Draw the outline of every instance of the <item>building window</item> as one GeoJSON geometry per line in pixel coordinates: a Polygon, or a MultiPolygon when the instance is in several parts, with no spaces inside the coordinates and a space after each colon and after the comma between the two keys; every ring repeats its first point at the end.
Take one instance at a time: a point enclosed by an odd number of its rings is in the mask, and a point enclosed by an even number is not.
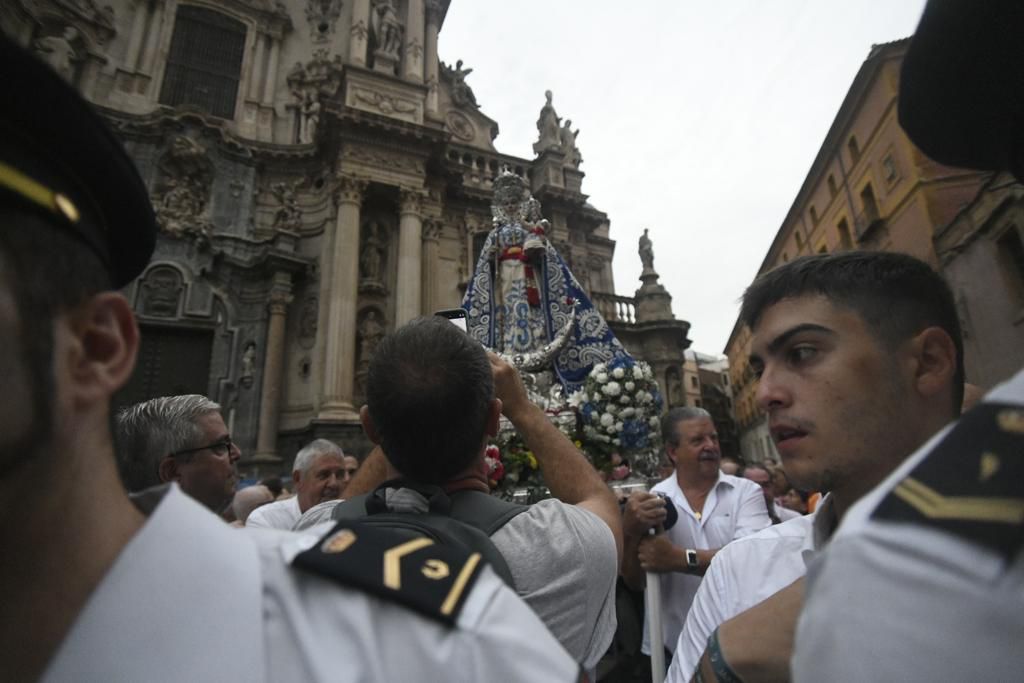
{"type": "Polygon", "coordinates": [[[696,389],[698,388],[698,381],[697,377],[693,376],[690,377],[691,383],[691,388],[696,389]]]}
{"type": "Polygon", "coordinates": [[[788,254],[784,252],[782,255],[782,259],[785,264],[786,261],[787,263],[789,259],[788,254]]]}
{"type": "Polygon", "coordinates": [[[869,222],[879,217],[879,212],[877,202],[871,185],[869,182],[861,192],[861,196],[864,216],[869,222]]]}
{"type": "Polygon", "coordinates": [[[827,254],[828,252],[827,247],[825,244],[821,244],[818,249],[818,253],[821,254],[827,254]]]}
{"type": "Polygon", "coordinates": [[[882,161],[882,166],[884,170],[885,180],[890,183],[896,179],[898,175],[898,171],[894,160],[891,154],[887,154],[882,161]]]}
{"type": "Polygon", "coordinates": [[[837,229],[839,234],[839,240],[843,249],[851,249],[853,244],[847,218],[842,218],[837,225],[837,229]]]}
{"type": "Polygon", "coordinates": [[[813,226],[818,224],[819,218],[815,207],[811,206],[809,211],[813,226]]]}
{"type": "Polygon", "coordinates": [[[834,176],[830,173],[827,179],[827,183],[831,198],[833,197],[838,193],[836,182],[834,176]]]}
{"type": "Polygon", "coordinates": [[[1018,229],[1011,227],[997,240],[997,251],[1009,289],[1015,293],[1018,305],[1024,305],[1024,242],[1018,229]]]}
{"type": "Polygon", "coordinates": [[[180,6],[177,13],[160,99],[160,103],[172,106],[189,105],[198,107],[215,116],[233,119],[238,89],[246,35],[245,25],[218,12],[200,7],[180,6]]]}
{"type": "Polygon", "coordinates": [[[794,236],[795,234],[795,239],[797,247],[797,251],[799,252],[803,245],[803,239],[799,231],[795,231],[794,236]]]}
{"type": "Polygon", "coordinates": [[[858,142],[854,134],[850,136],[848,143],[848,148],[852,161],[855,162],[859,159],[860,155],[860,150],[858,142]]]}

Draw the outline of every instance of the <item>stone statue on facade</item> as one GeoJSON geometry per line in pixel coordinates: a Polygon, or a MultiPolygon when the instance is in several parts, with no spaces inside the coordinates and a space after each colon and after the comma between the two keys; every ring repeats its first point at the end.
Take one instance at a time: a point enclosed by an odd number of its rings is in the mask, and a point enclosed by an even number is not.
{"type": "Polygon", "coordinates": [[[539,154],[548,150],[557,150],[561,145],[561,140],[559,124],[559,118],[552,104],[553,95],[551,90],[545,91],[546,103],[542,108],[536,125],[539,133],[539,139],[533,145],[534,153],[539,154]]]}
{"type": "Polygon", "coordinates": [[[72,26],[66,26],[61,36],[50,36],[38,39],[33,45],[35,52],[47,63],[66,81],[70,83],[74,82],[75,63],[82,59],[74,45],[79,40],[80,36],[78,29],[72,26]]]}
{"type": "Polygon", "coordinates": [[[384,327],[378,319],[377,311],[370,309],[357,329],[360,340],[360,349],[359,354],[361,367],[367,366],[377,347],[387,332],[384,327]]]}
{"type": "Polygon", "coordinates": [[[644,271],[654,271],[653,261],[654,257],[652,241],[648,235],[649,230],[645,228],[643,233],[639,239],[639,253],[644,271]]]}
{"type": "Polygon", "coordinates": [[[240,378],[242,384],[249,387],[252,383],[255,370],[256,354],[256,346],[254,342],[249,342],[246,347],[242,355],[241,363],[240,378]]]}
{"type": "Polygon", "coordinates": [[[372,34],[376,45],[375,54],[384,56],[395,60],[399,60],[402,38],[403,26],[397,15],[393,0],[375,0],[374,5],[373,21],[371,23],[372,34]]]}
{"type": "Polygon", "coordinates": [[[316,135],[322,106],[318,95],[313,92],[307,92],[303,100],[301,110],[300,143],[311,143],[315,142],[316,135]]]}
{"type": "Polygon", "coordinates": [[[298,232],[302,225],[302,211],[298,208],[297,197],[297,187],[301,181],[291,183],[279,182],[272,185],[271,190],[280,205],[275,215],[273,226],[275,230],[282,230],[292,232],[298,232]]]}
{"type": "Polygon", "coordinates": [[[463,68],[463,60],[458,59],[454,68],[441,61],[442,74],[451,82],[451,94],[452,100],[457,106],[465,107],[480,108],[471,87],[465,82],[466,76],[473,72],[473,68],[463,68]]]}
{"type": "Polygon", "coordinates": [[[191,235],[208,236],[212,226],[202,218],[213,179],[213,167],[202,145],[187,136],[177,136],[158,165],[163,177],[162,184],[163,192],[154,203],[158,222],[164,231],[175,236],[191,235]]]}
{"type": "Polygon", "coordinates": [[[571,128],[571,119],[566,119],[562,127],[559,131],[559,151],[565,156],[566,162],[576,167],[583,161],[579,150],[575,143],[579,130],[573,131],[571,128]]]}
{"type": "Polygon", "coordinates": [[[364,283],[378,285],[382,283],[382,267],[384,248],[384,243],[380,231],[380,225],[376,222],[372,222],[367,225],[366,234],[364,238],[364,246],[360,255],[360,262],[361,278],[364,283]]]}

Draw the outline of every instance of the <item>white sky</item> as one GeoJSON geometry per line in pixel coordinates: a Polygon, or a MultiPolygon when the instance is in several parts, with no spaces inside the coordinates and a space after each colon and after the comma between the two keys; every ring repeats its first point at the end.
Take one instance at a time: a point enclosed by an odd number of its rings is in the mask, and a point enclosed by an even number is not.
{"type": "Polygon", "coordinates": [[[581,130],[576,141],[583,157],[583,189],[594,206],[608,214],[617,248],[613,263],[617,294],[632,295],[641,283],[637,242],[644,227],[649,228],[661,282],[673,296],[674,315],[691,323],[692,348],[707,353],[721,353],[738,314],[737,300],[754,275],[799,189],[850,84],[872,45],[910,36],[924,7],[924,0],[589,0],[453,0],[440,35],[439,54],[449,65],[461,58],[482,111],[499,123],[501,132],[494,143],[501,152],[532,160],[537,120],[546,89],[553,90],[555,110],[581,130]]]}

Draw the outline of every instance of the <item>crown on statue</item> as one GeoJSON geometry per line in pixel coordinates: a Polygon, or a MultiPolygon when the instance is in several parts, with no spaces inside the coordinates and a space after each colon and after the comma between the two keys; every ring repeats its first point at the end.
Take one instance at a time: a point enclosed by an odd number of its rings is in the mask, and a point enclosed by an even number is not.
{"type": "Polygon", "coordinates": [[[522,223],[528,218],[527,214],[530,209],[530,203],[533,199],[527,187],[525,180],[514,172],[507,166],[503,166],[502,171],[493,182],[492,214],[495,223],[522,223]]]}

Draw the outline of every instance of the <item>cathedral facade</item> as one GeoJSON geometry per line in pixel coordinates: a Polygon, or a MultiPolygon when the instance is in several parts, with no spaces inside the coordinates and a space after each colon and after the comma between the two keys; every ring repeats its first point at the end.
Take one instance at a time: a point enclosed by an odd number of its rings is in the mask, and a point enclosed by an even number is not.
{"type": "Polygon", "coordinates": [[[688,323],[673,319],[668,296],[649,273],[636,297],[615,296],[608,217],[588,203],[573,130],[555,113],[549,93],[541,112],[534,160],[510,156],[495,149],[498,124],[481,111],[467,79],[471,68],[439,62],[437,48],[448,0],[112,0],[102,7],[93,0],[12,0],[0,6],[0,28],[48,62],[103,112],[124,142],[149,187],[161,230],[151,265],[125,292],[138,315],[143,342],[136,374],[120,398],[121,405],[169,393],[203,393],[219,402],[251,475],[279,469],[308,440],[322,435],[361,455],[368,449],[358,424],[368,362],[383,335],[415,317],[459,305],[491,223],[490,201],[493,178],[505,167],[526,178],[552,227],[548,236],[629,350],[671,381],[682,366],[688,323]]]}

